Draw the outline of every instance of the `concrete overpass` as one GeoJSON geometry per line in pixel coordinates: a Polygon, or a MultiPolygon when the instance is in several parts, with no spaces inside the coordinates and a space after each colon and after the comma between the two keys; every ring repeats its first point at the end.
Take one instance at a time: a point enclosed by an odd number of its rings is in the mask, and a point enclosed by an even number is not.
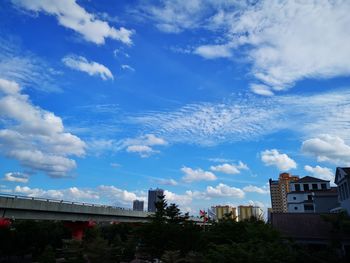
{"type": "Polygon", "coordinates": [[[18,219],[41,220],[73,221],[78,221],[85,222],[89,221],[100,222],[146,222],[148,217],[151,213],[140,211],[135,211],[118,207],[109,206],[59,200],[39,198],[14,195],[0,194],[0,218],[18,219]]]}

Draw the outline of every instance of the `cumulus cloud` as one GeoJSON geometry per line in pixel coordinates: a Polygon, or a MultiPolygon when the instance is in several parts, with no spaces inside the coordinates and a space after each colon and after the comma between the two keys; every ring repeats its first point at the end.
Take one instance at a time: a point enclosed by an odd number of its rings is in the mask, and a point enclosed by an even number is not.
{"type": "Polygon", "coordinates": [[[273,149],[271,150],[266,150],[262,152],[261,153],[261,159],[263,163],[267,166],[276,166],[279,170],[284,171],[288,171],[288,170],[296,168],[297,166],[296,162],[292,159],[286,154],[279,153],[277,149],[273,149]]]}
{"type": "Polygon", "coordinates": [[[188,183],[196,181],[212,181],[217,179],[217,178],[214,173],[207,171],[205,171],[199,168],[197,169],[193,169],[189,167],[182,167],[181,170],[185,175],[186,176],[182,177],[182,180],[188,183]]]}
{"type": "Polygon", "coordinates": [[[100,185],[97,189],[98,193],[99,191],[100,196],[107,197],[111,203],[120,203],[124,205],[130,205],[134,199],[147,201],[145,196],[138,196],[136,193],[121,189],[114,186],[108,185],[100,185]]]}
{"type": "Polygon", "coordinates": [[[61,119],[53,113],[42,109],[32,104],[27,95],[22,94],[21,90],[18,84],[9,80],[0,79],[0,120],[5,124],[0,131],[0,149],[3,155],[18,160],[21,165],[37,172],[43,172],[51,176],[58,177],[64,176],[76,167],[76,162],[72,159],[67,156],[83,156],[85,153],[85,143],[78,137],[64,131],[64,126],[61,119]]]}
{"type": "Polygon", "coordinates": [[[221,172],[227,174],[238,174],[242,171],[240,170],[247,170],[249,169],[247,165],[240,161],[237,165],[233,164],[230,164],[226,163],[215,166],[211,166],[210,169],[215,172],[221,172]]]}
{"type": "Polygon", "coordinates": [[[329,168],[325,167],[320,167],[322,166],[317,165],[314,167],[313,167],[309,165],[305,165],[304,167],[305,171],[309,172],[313,177],[319,178],[324,180],[328,180],[332,183],[330,184],[334,184],[335,177],[335,173],[329,168]]]}
{"type": "Polygon", "coordinates": [[[157,135],[151,134],[145,134],[147,135],[140,136],[136,138],[129,138],[121,141],[118,146],[115,146],[119,149],[126,149],[127,152],[134,153],[138,153],[141,157],[146,158],[152,155],[152,154],[159,153],[159,151],[154,149],[153,147],[158,146],[165,146],[169,143],[168,142],[162,138],[155,136],[157,135]]]}
{"type": "Polygon", "coordinates": [[[18,172],[8,172],[10,173],[5,173],[3,180],[11,182],[26,183],[29,181],[29,176],[26,174],[25,174],[18,172]]]}
{"type": "Polygon", "coordinates": [[[269,194],[270,192],[267,186],[259,187],[251,185],[247,185],[249,186],[245,186],[243,189],[244,192],[252,192],[262,194],[269,194]]]}
{"type": "Polygon", "coordinates": [[[38,12],[36,13],[42,12],[46,14],[55,16],[61,26],[71,29],[79,34],[87,41],[97,44],[104,44],[106,39],[108,38],[120,41],[125,44],[130,45],[132,44],[131,36],[133,32],[123,27],[117,29],[111,26],[106,22],[99,19],[93,14],[89,13],[74,0],[62,0],[58,1],[54,0],[11,0],[18,7],[29,11],[38,12]]]}
{"type": "Polygon", "coordinates": [[[329,162],[338,165],[343,166],[350,165],[350,146],[346,144],[342,138],[328,134],[324,134],[314,138],[306,140],[302,143],[302,147],[301,149],[303,153],[316,157],[319,162],[329,162]]]}
{"type": "Polygon", "coordinates": [[[104,80],[110,79],[114,79],[112,72],[105,66],[101,64],[94,61],[88,61],[85,57],[73,55],[68,55],[70,56],[65,56],[62,60],[63,63],[70,68],[80,71],[88,73],[91,76],[98,76],[102,78],[104,80]]]}
{"type": "Polygon", "coordinates": [[[290,88],[297,81],[307,78],[327,78],[350,75],[350,61],[346,58],[350,57],[350,47],[344,43],[350,43],[350,30],[348,26],[350,18],[347,14],[350,9],[350,3],[346,1],[315,1],[311,2],[286,0],[282,1],[267,0],[250,3],[250,1],[184,1],[162,0],[143,8],[143,10],[159,29],[166,32],[180,32],[184,30],[207,30],[210,34],[207,43],[201,44],[194,48],[194,53],[208,59],[212,59],[226,57],[230,59],[243,57],[250,66],[250,72],[255,78],[254,83],[261,84],[260,86],[253,86],[250,90],[261,95],[272,95],[276,92],[290,88]]]}
{"type": "Polygon", "coordinates": [[[240,198],[244,198],[245,194],[241,189],[235,187],[231,187],[225,184],[219,183],[216,187],[208,186],[206,190],[206,195],[209,197],[225,197],[240,198]]]}

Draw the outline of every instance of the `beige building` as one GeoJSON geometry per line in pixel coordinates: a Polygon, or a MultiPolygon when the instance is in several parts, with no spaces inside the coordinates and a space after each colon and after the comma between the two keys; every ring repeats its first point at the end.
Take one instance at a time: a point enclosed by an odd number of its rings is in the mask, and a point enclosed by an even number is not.
{"type": "Polygon", "coordinates": [[[263,220],[264,219],[263,215],[263,211],[260,207],[256,206],[250,206],[252,205],[246,206],[240,205],[242,206],[238,206],[238,221],[250,220],[253,217],[259,220],[263,220]]]}
{"type": "Polygon", "coordinates": [[[281,173],[278,180],[274,180],[270,179],[269,181],[271,198],[272,212],[286,212],[288,211],[287,200],[287,195],[290,191],[290,183],[299,180],[299,176],[292,176],[291,174],[287,173],[281,173]]]}
{"type": "Polygon", "coordinates": [[[212,210],[215,214],[216,220],[220,220],[224,218],[230,218],[234,220],[237,220],[237,215],[236,208],[228,205],[222,206],[218,205],[220,206],[214,206],[213,205],[212,210]]]}

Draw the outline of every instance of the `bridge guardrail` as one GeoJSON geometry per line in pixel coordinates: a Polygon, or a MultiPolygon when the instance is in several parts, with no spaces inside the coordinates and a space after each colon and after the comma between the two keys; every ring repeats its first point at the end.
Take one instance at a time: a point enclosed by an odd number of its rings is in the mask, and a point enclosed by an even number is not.
{"type": "Polygon", "coordinates": [[[10,194],[0,193],[0,197],[14,198],[32,200],[43,201],[55,203],[63,203],[68,204],[85,206],[94,207],[111,208],[125,210],[132,211],[132,209],[125,208],[114,206],[105,205],[89,203],[81,202],[68,201],[64,200],[55,199],[39,197],[34,197],[22,195],[16,195],[10,194]]]}

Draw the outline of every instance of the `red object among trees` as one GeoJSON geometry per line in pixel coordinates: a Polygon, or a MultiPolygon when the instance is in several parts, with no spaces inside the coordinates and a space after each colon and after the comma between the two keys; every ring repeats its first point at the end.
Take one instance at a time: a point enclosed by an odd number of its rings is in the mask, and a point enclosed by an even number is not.
{"type": "Polygon", "coordinates": [[[10,219],[8,218],[0,218],[0,228],[6,228],[10,227],[11,223],[12,223],[10,219]]]}
{"type": "Polygon", "coordinates": [[[76,222],[65,222],[65,226],[69,228],[71,230],[72,234],[72,239],[80,241],[83,239],[84,231],[85,229],[94,227],[96,224],[97,223],[93,221],[89,221],[81,222],[83,221],[80,221],[76,222]]]}

